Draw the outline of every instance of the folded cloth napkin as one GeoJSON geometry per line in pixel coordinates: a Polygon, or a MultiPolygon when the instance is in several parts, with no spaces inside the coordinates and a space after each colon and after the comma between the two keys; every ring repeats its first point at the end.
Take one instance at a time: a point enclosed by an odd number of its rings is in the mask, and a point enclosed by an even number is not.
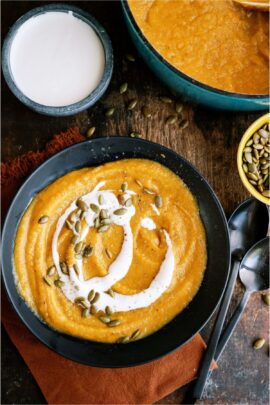
{"type": "MultiPolygon", "coordinates": [[[[199,334],[186,344],[174,352],[161,359],[145,365],[133,367],[126,369],[103,369],[77,364],[58,355],[46,347],[35,338],[22,323],[11,308],[9,302],[3,290],[2,299],[2,321],[7,332],[33,374],[49,404],[145,404],[152,403],[162,398],[195,378],[206,345],[199,334]]],[[[29,174],[48,157],[71,144],[79,142],[84,139],[80,134],[78,128],[71,128],[65,132],[55,136],[46,146],[42,152],[29,152],[15,159],[11,163],[1,163],[2,204],[4,214],[13,196],[25,178],[29,174]]]]}

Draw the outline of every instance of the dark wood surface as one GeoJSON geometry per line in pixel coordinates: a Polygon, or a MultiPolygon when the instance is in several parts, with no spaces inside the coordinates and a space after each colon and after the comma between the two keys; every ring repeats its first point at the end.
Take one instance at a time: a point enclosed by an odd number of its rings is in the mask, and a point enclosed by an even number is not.
{"type": "MultiPolygon", "coordinates": [[[[120,4],[115,1],[75,2],[78,6],[92,13],[104,26],[112,39],[115,56],[115,64],[112,82],[103,99],[94,107],[73,117],[61,118],[46,117],[33,112],[20,103],[11,93],[2,79],[2,160],[8,161],[26,151],[42,149],[47,141],[55,134],[71,126],[78,126],[84,135],[90,126],[96,126],[96,136],[117,135],[127,136],[133,131],[141,132],[144,138],[160,143],[176,151],[192,162],[207,179],[217,194],[228,217],[240,201],[248,196],[238,176],[236,164],[236,153],[238,144],[244,131],[260,114],[232,113],[207,110],[202,107],[184,104],[183,115],[189,122],[189,127],[182,131],[177,125],[165,126],[164,121],[173,111],[173,107],[159,102],[159,95],[168,95],[168,91],[154,76],[139,58],[133,63],[123,61],[123,55],[127,52],[135,53],[124,24],[120,4]],[[125,106],[128,100],[136,97],[139,101],[138,107],[129,113],[125,106]],[[139,110],[142,105],[148,105],[152,113],[151,119],[144,118],[139,110]],[[115,115],[109,119],[104,117],[104,108],[113,105],[116,109],[115,115]],[[118,90],[121,83],[126,81],[130,84],[127,94],[121,96],[118,90]]],[[[253,295],[237,328],[220,361],[218,370],[214,371],[207,385],[202,404],[238,404],[263,405],[268,403],[268,343],[259,351],[252,350],[252,341],[258,337],[267,338],[268,324],[268,310],[259,293],[253,295]]],[[[2,403],[10,404],[14,403],[23,404],[46,403],[30,372],[3,329],[2,331],[2,403]]],[[[25,1],[2,1],[2,38],[6,35],[9,28],[22,14],[34,7],[49,2],[25,1]]],[[[183,403],[186,388],[182,388],[158,402],[165,404],[183,403]]],[[[242,295],[242,288],[238,284],[230,308],[230,314],[242,295]]],[[[202,332],[207,339],[213,321],[202,332]]]]}

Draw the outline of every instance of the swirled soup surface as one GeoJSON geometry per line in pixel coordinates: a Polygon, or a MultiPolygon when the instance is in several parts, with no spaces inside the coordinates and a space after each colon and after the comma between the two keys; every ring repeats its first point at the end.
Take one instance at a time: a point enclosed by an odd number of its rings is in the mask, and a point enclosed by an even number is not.
{"type": "Polygon", "coordinates": [[[36,195],[24,214],[19,225],[15,241],[14,260],[19,292],[32,309],[39,317],[56,330],[85,339],[112,343],[125,336],[129,337],[138,330],[136,338],[140,338],[156,331],[183,310],[197,292],[202,280],[206,264],[206,244],[205,233],[194,197],[178,176],[160,164],[147,160],[129,159],[105,164],[94,168],[84,168],[67,174],[60,178],[36,195]],[[91,291],[90,300],[94,297],[95,302],[90,304],[88,296],[91,291]],[[108,315],[100,319],[107,310],[108,315]]]}
{"type": "Polygon", "coordinates": [[[143,33],[155,49],[169,62],[175,67],[192,78],[215,88],[237,93],[252,94],[269,94],[269,14],[264,12],[252,11],[237,4],[232,0],[128,0],[129,5],[135,19],[143,33]]]}

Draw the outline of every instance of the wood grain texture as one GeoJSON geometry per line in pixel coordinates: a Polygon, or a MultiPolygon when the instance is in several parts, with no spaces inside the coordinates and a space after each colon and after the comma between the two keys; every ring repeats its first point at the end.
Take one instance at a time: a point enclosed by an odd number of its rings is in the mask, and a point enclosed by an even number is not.
{"type": "MultiPolygon", "coordinates": [[[[141,132],[144,138],[160,143],[176,151],[193,163],[206,178],[217,194],[228,216],[240,202],[248,196],[238,176],[236,164],[236,153],[238,144],[244,131],[260,114],[231,113],[208,110],[198,106],[184,104],[182,117],[189,121],[189,127],[181,131],[178,125],[164,125],[165,119],[174,111],[173,106],[162,103],[159,99],[159,95],[168,95],[166,88],[159,82],[138,57],[135,63],[125,61],[122,56],[127,52],[135,53],[124,24],[120,4],[116,1],[90,1],[86,2],[75,2],[76,5],[92,13],[104,26],[112,39],[115,56],[115,65],[112,82],[104,97],[96,106],[76,116],[63,118],[46,117],[33,112],[20,103],[10,92],[2,80],[2,159],[8,161],[25,151],[41,149],[54,134],[76,124],[84,134],[90,126],[96,126],[95,136],[121,135],[128,136],[132,131],[141,132]],[[127,112],[126,105],[131,98],[138,98],[138,104],[134,110],[127,112]],[[103,110],[112,105],[116,108],[114,116],[109,119],[105,118],[103,110]],[[149,120],[141,114],[141,108],[145,104],[151,109],[152,116],[149,120]],[[123,95],[119,95],[119,86],[126,81],[130,84],[127,93],[123,95]]],[[[204,394],[204,400],[199,404],[235,404],[266,405],[268,401],[268,343],[259,351],[252,350],[252,343],[254,339],[261,336],[267,339],[268,323],[268,309],[261,299],[260,294],[254,294],[251,299],[240,322],[221,359],[218,370],[214,371],[204,394]]],[[[2,403],[44,403],[44,399],[27,368],[6,335],[4,333],[2,349],[2,403]]],[[[35,6],[46,4],[49,2],[13,1],[2,1],[2,35],[5,36],[10,26],[24,13],[35,6]]],[[[160,400],[160,404],[173,404],[184,403],[185,387],[160,400]]],[[[238,284],[231,304],[230,314],[243,294],[238,284]]],[[[213,323],[212,320],[203,331],[203,335],[207,337],[213,323]]]]}

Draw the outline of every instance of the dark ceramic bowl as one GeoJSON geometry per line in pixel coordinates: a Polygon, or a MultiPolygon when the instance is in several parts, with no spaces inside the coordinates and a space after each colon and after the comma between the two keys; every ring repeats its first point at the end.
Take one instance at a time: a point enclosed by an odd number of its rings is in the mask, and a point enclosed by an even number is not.
{"type": "Polygon", "coordinates": [[[72,5],[62,4],[49,4],[44,6],[32,9],[17,20],[11,28],[4,41],[2,52],[2,68],[5,79],[10,89],[17,98],[28,107],[39,113],[52,116],[67,116],[76,114],[92,106],[99,100],[106,90],[110,82],[113,69],[113,52],[110,39],[104,28],[88,13],[72,5]],[[58,107],[47,106],[35,102],[23,94],[21,90],[17,86],[13,78],[10,66],[10,51],[13,39],[21,25],[31,18],[42,14],[49,11],[60,12],[67,12],[72,11],[73,15],[88,24],[95,31],[103,46],[105,55],[105,66],[103,76],[99,84],[93,92],[88,96],[80,101],[70,105],[58,107]]]}
{"type": "Polygon", "coordinates": [[[127,367],[149,362],[167,354],[185,343],[190,339],[202,328],[212,315],[222,295],[228,275],[230,260],[230,249],[227,223],[221,206],[213,191],[207,182],[191,164],[178,154],[158,144],[144,140],[125,137],[110,137],[90,140],[71,146],[52,157],[40,166],[25,182],[16,195],[9,209],[3,230],[2,247],[3,280],[10,300],[19,317],[36,337],[46,345],[60,354],[70,359],[89,365],[103,367],[127,367]],[[110,161],[118,160],[124,158],[144,158],[156,161],[169,168],[183,180],[197,200],[201,217],[205,227],[207,242],[207,265],[202,284],[197,294],[187,307],[168,324],[153,334],[142,339],[125,345],[117,344],[106,344],[78,339],[53,330],[33,314],[17,291],[12,271],[13,267],[13,253],[14,239],[19,222],[30,200],[41,190],[56,179],[66,173],[78,168],[98,165],[110,161]]]}
{"type": "Polygon", "coordinates": [[[126,0],[121,0],[125,20],[131,37],[139,53],[149,67],[161,81],[169,87],[173,94],[184,96],[185,99],[216,109],[232,110],[237,111],[248,111],[265,110],[269,109],[269,94],[261,95],[253,95],[236,93],[220,90],[200,82],[183,73],[168,62],[158,53],[147,39],[136,22],[126,0]]]}

